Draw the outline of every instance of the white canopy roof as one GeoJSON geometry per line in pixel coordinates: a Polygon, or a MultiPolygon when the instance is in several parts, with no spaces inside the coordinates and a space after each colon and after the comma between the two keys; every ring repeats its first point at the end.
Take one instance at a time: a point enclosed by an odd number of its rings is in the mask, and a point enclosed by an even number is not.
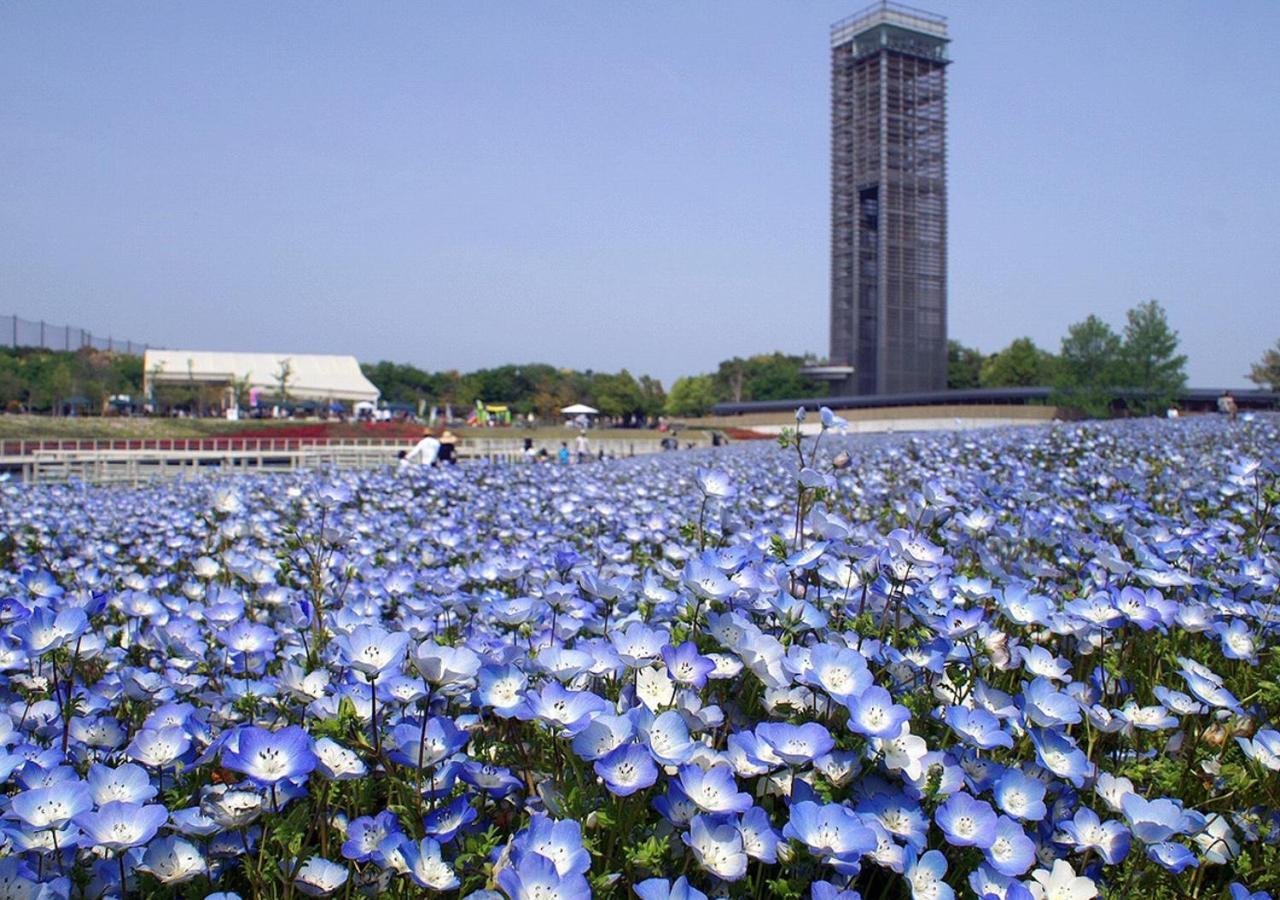
{"type": "Polygon", "coordinates": [[[279,391],[279,374],[286,361],[291,369],[287,384],[289,397],[301,400],[377,401],[380,392],[363,374],[355,356],[281,353],[256,353],[147,349],[144,358],[144,390],[149,392],[151,384],[171,384],[192,381],[203,383],[230,384],[233,379],[246,379],[249,387],[273,394],[279,391]]]}
{"type": "Polygon", "coordinates": [[[594,415],[600,412],[596,409],[580,403],[565,407],[561,409],[562,414],[569,415],[594,415]]]}

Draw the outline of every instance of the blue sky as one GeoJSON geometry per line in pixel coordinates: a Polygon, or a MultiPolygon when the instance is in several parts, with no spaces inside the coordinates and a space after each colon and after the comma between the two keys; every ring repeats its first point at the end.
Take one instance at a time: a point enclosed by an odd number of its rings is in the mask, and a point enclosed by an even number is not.
{"type": "MultiPolygon", "coordinates": [[[[460,370],[523,360],[672,377],[713,368],[721,358],[770,350],[827,351],[829,204],[829,25],[862,4],[814,3],[36,3],[0,5],[0,310],[172,347],[332,352],[460,370]]],[[[1155,296],[1181,334],[1195,386],[1242,386],[1248,365],[1280,336],[1280,179],[1277,175],[1280,4],[1228,2],[953,2],[925,4],[950,18],[953,64],[949,71],[950,335],[989,352],[1024,334],[1055,350],[1067,325],[1095,312],[1119,327],[1126,308],[1155,296]]]]}

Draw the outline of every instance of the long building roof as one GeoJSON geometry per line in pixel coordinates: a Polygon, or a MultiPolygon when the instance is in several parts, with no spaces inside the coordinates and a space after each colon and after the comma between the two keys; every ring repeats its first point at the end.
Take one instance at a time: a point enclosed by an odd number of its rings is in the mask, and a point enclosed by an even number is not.
{"type": "Polygon", "coordinates": [[[245,379],[249,387],[273,393],[278,392],[281,367],[287,362],[291,369],[287,385],[289,396],[303,400],[377,401],[380,392],[364,375],[355,357],[346,355],[228,352],[188,350],[148,350],[144,354],[144,380],[149,384],[171,384],[189,381],[208,383],[228,384],[234,379],[245,379]]]}

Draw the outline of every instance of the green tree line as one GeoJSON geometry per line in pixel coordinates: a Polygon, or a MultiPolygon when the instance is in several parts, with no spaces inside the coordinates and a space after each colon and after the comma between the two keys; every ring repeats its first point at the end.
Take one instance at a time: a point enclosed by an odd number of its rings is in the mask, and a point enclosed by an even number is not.
{"type": "Polygon", "coordinates": [[[139,396],[142,382],[142,360],[139,356],[101,351],[87,348],[71,352],[32,348],[0,348],[0,410],[63,413],[73,409],[80,412],[99,413],[105,411],[110,396],[121,394],[139,396]]]}
{"type": "Polygon", "coordinates": [[[542,363],[512,364],[462,373],[455,371],[429,372],[408,364],[381,361],[362,365],[363,373],[379,388],[383,400],[394,403],[452,405],[456,408],[470,407],[477,401],[506,404],[519,415],[531,413],[544,418],[558,417],[560,408],[577,403],[586,403],[613,417],[656,417],[664,412],[666,395],[661,382],[647,375],[635,377],[626,368],[616,373],[572,370],[542,363]]]}
{"type": "Polygon", "coordinates": [[[677,378],[668,394],[658,380],[645,375],[635,377],[627,370],[610,373],[564,369],[541,363],[502,366],[465,373],[454,371],[429,372],[407,364],[385,361],[361,366],[365,374],[380,390],[385,401],[402,403],[471,406],[478,400],[509,405],[517,414],[533,413],[544,418],[555,418],[562,407],[583,401],[611,417],[697,416],[707,414],[716,403],[730,401],[788,399],[822,393],[823,385],[801,375],[800,369],[813,359],[778,352],[722,361],[714,372],[677,378]]]}
{"type": "Polygon", "coordinates": [[[1186,384],[1186,356],[1178,352],[1178,333],[1170,327],[1163,307],[1153,299],[1128,309],[1124,326],[1120,333],[1094,314],[1069,327],[1056,354],[1037,346],[1029,337],[1019,338],[991,356],[953,340],[949,343],[948,388],[1048,386],[1054,389],[1050,402],[1092,417],[1109,417],[1118,397],[1126,412],[1141,415],[1159,414],[1169,407],[1186,384]]]}

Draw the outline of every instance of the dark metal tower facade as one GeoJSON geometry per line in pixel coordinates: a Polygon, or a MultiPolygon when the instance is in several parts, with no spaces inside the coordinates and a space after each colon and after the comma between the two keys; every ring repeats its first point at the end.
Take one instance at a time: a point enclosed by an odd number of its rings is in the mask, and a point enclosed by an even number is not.
{"type": "Polygon", "coordinates": [[[875,394],[938,390],[946,388],[946,117],[945,84],[947,33],[945,18],[894,3],[882,2],[832,26],[832,238],[830,363],[854,367],[851,375],[831,385],[834,394],[875,394]]]}

